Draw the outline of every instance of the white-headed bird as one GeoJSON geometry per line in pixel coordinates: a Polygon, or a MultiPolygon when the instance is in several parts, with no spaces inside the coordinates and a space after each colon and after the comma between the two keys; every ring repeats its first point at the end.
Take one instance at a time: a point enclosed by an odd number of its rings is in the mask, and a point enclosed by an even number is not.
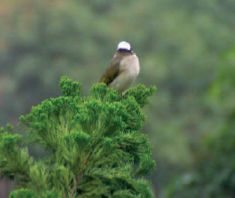
{"type": "Polygon", "coordinates": [[[140,70],[139,61],[138,57],[137,56],[133,51],[131,47],[130,43],[129,43],[125,41],[121,41],[117,46],[117,50],[113,57],[109,66],[101,77],[100,82],[102,82],[115,89],[119,92],[121,93],[123,92],[130,87],[130,86],[134,81],[138,75],[140,70]]]}

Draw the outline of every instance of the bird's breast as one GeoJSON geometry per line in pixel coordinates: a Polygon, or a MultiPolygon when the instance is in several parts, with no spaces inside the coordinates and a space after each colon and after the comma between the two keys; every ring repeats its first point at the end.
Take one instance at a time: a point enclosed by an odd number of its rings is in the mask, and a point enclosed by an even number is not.
{"type": "Polygon", "coordinates": [[[121,72],[125,72],[129,75],[131,76],[129,77],[134,77],[134,78],[138,76],[140,70],[139,61],[138,57],[134,54],[129,56],[124,57],[122,61],[120,63],[120,70],[121,72]]]}
{"type": "Polygon", "coordinates": [[[119,75],[115,78],[113,82],[111,82],[110,86],[121,92],[122,92],[128,88],[131,85],[138,75],[140,70],[138,57],[134,54],[135,55],[130,55],[123,58],[123,59],[120,63],[120,70],[119,75]]]}

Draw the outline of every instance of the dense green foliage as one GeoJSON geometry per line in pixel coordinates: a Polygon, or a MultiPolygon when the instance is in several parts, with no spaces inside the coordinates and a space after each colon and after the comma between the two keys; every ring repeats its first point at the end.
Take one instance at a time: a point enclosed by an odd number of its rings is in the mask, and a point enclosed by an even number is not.
{"type": "Polygon", "coordinates": [[[143,129],[150,134],[154,157],[158,163],[158,169],[151,178],[154,183],[153,187],[159,197],[164,197],[168,189],[168,183],[174,180],[175,176],[187,172],[200,166],[200,159],[206,156],[205,149],[210,154],[207,143],[210,138],[214,139],[227,125],[227,121],[234,104],[234,84],[229,83],[234,79],[234,56],[235,14],[235,0],[147,0],[121,0],[117,1],[99,0],[56,0],[50,1],[42,0],[38,1],[24,0],[1,0],[0,7],[0,123],[4,125],[8,122],[17,123],[17,118],[20,114],[29,112],[31,107],[46,98],[60,95],[57,86],[61,74],[67,75],[83,83],[84,92],[88,92],[90,86],[98,80],[114,53],[117,42],[121,40],[129,40],[140,59],[141,69],[138,81],[145,84],[153,84],[158,86],[158,94],[152,97],[150,104],[145,110],[149,118],[143,129]]]}
{"type": "Polygon", "coordinates": [[[10,132],[10,128],[2,128],[0,135],[0,174],[5,177],[14,178],[17,183],[17,190],[11,193],[11,198],[39,197],[37,198],[50,197],[60,197],[103,198],[107,197],[120,198],[148,198],[152,197],[151,189],[148,183],[142,178],[156,165],[152,159],[150,145],[145,134],[139,132],[144,120],[144,116],[141,107],[146,103],[149,96],[153,94],[154,88],[148,88],[142,85],[132,88],[124,95],[120,95],[114,90],[109,88],[103,84],[94,85],[91,90],[89,96],[83,97],[80,92],[80,84],[65,77],[61,81],[61,87],[63,96],[47,99],[40,104],[33,107],[30,113],[20,118],[21,124],[24,130],[25,136],[10,132]],[[44,149],[43,155],[38,159],[34,155],[29,153],[29,145],[36,144],[44,149]]]}

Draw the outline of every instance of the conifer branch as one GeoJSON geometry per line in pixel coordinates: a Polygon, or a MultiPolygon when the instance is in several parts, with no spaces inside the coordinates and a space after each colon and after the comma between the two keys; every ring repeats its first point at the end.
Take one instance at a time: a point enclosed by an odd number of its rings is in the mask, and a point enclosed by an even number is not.
{"type": "Polygon", "coordinates": [[[130,89],[124,96],[120,96],[117,92],[109,88],[103,84],[97,84],[92,87],[89,97],[81,97],[81,89],[80,84],[66,77],[62,77],[60,84],[63,95],[56,98],[51,98],[32,108],[30,113],[20,118],[21,124],[28,135],[23,137],[22,135],[12,133],[8,128],[0,129],[0,175],[6,177],[15,178],[18,184],[19,188],[12,192],[11,197],[15,197],[19,198],[27,196],[44,198],[55,197],[83,198],[102,197],[139,197],[150,198],[152,195],[149,185],[142,179],[154,166],[154,162],[151,158],[151,151],[149,143],[145,135],[138,131],[143,124],[144,118],[141,107],[147,103],[147,99],[153,92],[153,88],[147,88],[143,85],[130,89]],[[27,148],[29,144],[34,145],[41,148],[41,157],[39,158],[32,152],[28,152],[27,148]],[[26,140],[23,147],[22,139],[26,140]]]}

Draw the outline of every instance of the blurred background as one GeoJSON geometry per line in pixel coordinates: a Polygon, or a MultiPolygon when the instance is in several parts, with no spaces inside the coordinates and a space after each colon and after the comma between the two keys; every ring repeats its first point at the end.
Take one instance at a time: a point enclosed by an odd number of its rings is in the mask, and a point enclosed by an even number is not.
{"type": "MultiPolygon", "coordinates": [[[[9,123],[17,124],[19,115],[28,113],[32,106],[47,98],[60,95],[58,84],[61,75],[66,75],[78,81],[83,85],[84,93],[87,93],[91,85],[98,81],[116,49],[117,43],[122,40],[129,41],[141,60],[141,72],[137,83],[143,83],[147,85],[156,85],[158,89],[156,94],[152,97],[150,103],[145,109],[147,121],[143,131],[150,137],[153,150],[153,156],[157,163],[157,167],[149,177],[156,198],[177,197],[181,198],[216,197],[235,197],[235,0],[229,0],[128,0],[111,1],[107,0],[10,0],[0,0],[0,126],[9,123]]],[[[3,179],[0,183],[0,197],[6,197],[7,192],[12,183],[3,179]]]]}

